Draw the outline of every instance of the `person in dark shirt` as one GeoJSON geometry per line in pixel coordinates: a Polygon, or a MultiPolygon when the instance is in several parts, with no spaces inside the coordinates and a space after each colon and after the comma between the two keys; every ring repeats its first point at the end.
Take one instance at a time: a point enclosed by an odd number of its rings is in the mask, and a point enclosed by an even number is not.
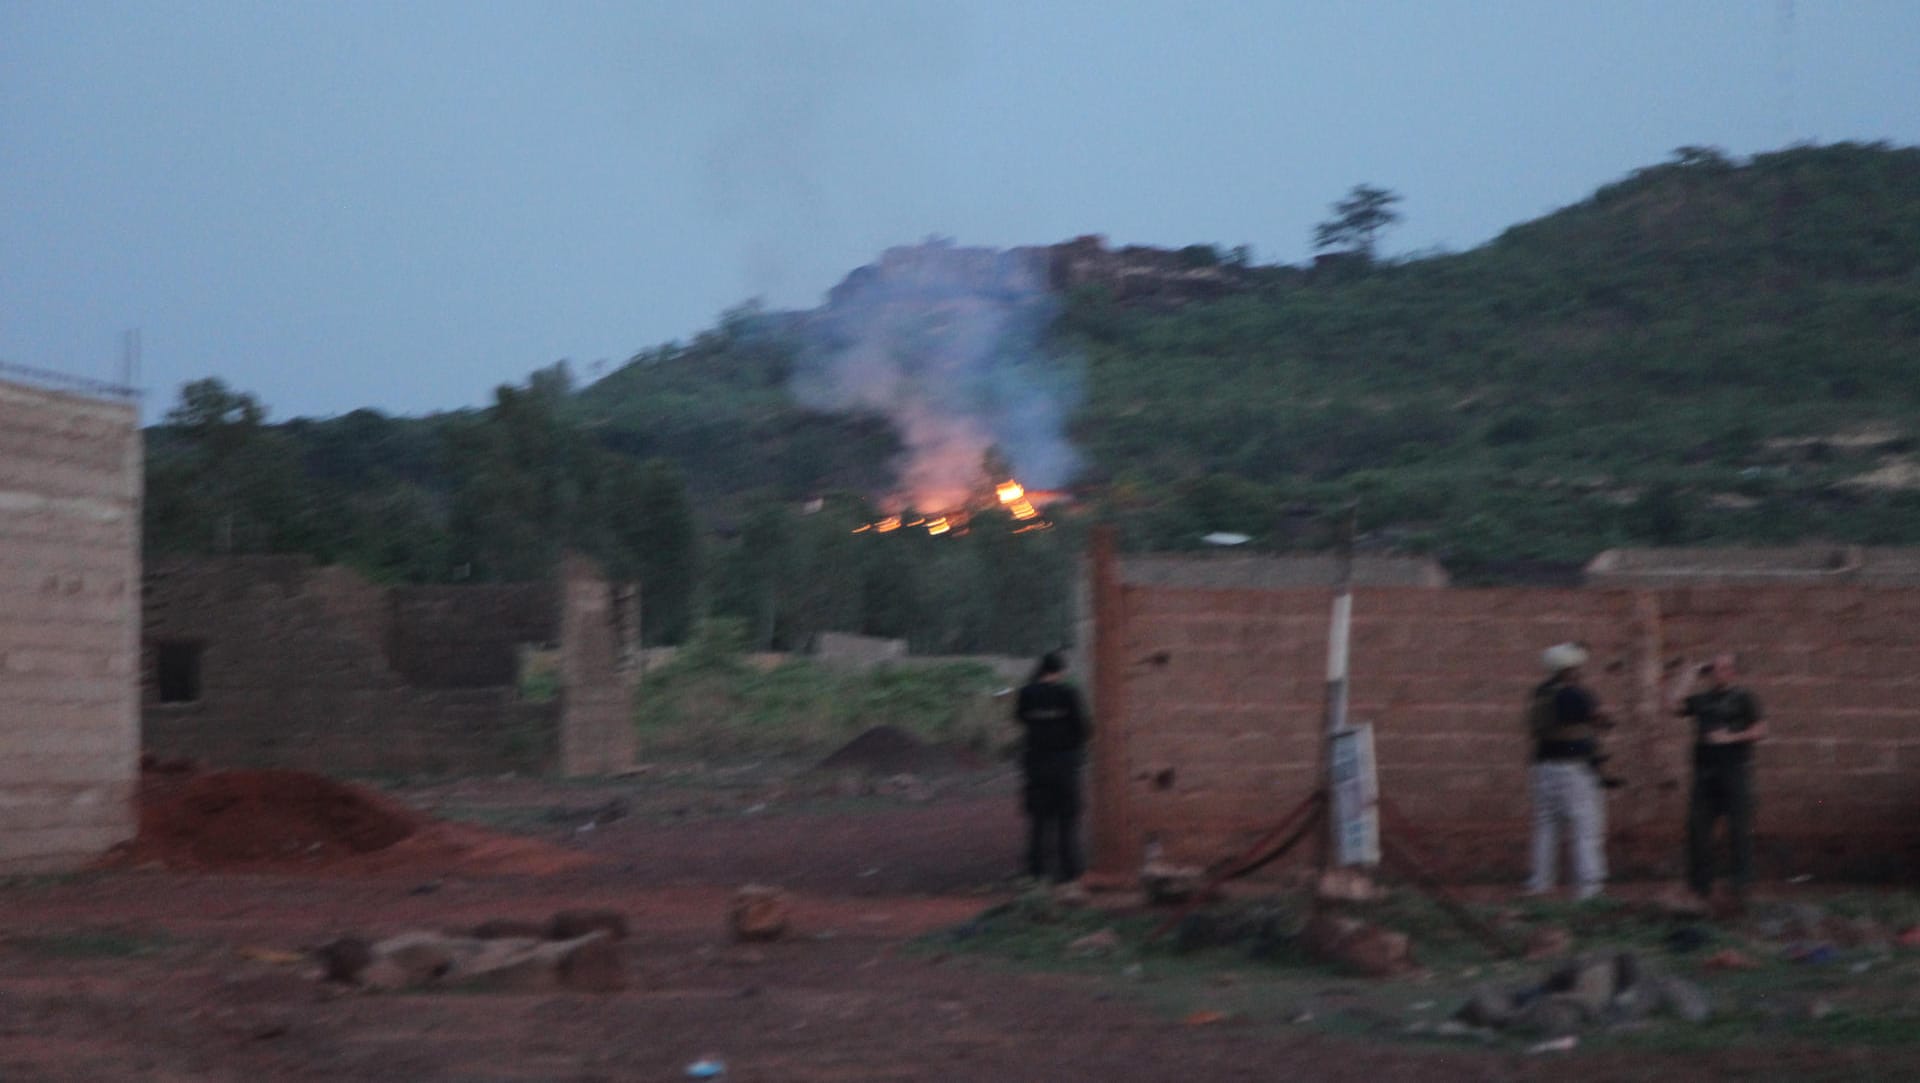
{"type": "Polygon", "coordinates": [[[1580,643],[1563,643],[1543,651],[1542,662],[1550,676],[1531,693],[1528,711],[1529,736],[1532,743],[1532,765],[1529,772],[1533,822],[1528,894],[1544,895],[1556,888],[1561,831],[1564,827],[1571,843],[1576,898],[1591,899],[1600,894],[1606,877],[1604,794],[1595,766],[1599,730],[1609,724],[1593,694],[1580,681],[1589,654],[1580,643]]]}
{"type": "Polygon", "coordinates": [[[1079,878],[1082,869],[1077,836],[1080,807],[1079,769],[1087,736],[1087,719],[1077,692],[1064,681],[1066,665],[1058,653],[1049,653],[1040,659],[1031,679],[1018,693],[1015,718],[1024,731],[1022,758],[1025,779],[1024,806],[1029,819],[1028,870],[1034,878],[1043,878],[1047,873],[1046,853],[1049,841],[1057,842],[1057,861],[1053,873],[1055,881],[1065,883],[1079,878]]]}
{"type": "Polygon", "coordinates": [[[1751,768],[1754,744],[1769,736],[1758,699],[1750,690],[1736,684],[1736,660],[1732,654],[1721,654],[1693,674],[1694,692],[1681,698],[1677,691],[1669,700],[1676,714],[1694,720],[1693,774],[1687,821],[1688,884],[1703,903],[1710,901],[1714,877],[1713,832],[1717,820],[1726,817],[1732,860],[1730,882],[1734,893],[1733,910],[1743,907],[1752,876],[1752,839],[1754,803],[1751,768]]]}

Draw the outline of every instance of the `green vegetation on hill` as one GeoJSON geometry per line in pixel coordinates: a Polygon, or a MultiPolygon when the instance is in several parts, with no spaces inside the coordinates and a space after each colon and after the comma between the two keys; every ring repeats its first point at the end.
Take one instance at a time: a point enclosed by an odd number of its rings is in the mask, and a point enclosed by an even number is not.
{"type": "Polygon", "coordinates": [[[1256,291],[1167,313],[1120,308],[1091,291],[1073,299],[1057,333],[1088,356],[1090,399],[1074,431],[1111,483],[1114,501],[1138,544],[1178,545],[1203,529],[1236,529],[1286,542],[1288,508],[1360,496],[1363,525],[1386,542],[1436,554],[1467,575],[1499,576],[1506,566],[1578,561],[1617,544],[1778,543],[1814,538],[1881,543],[1920,542],[1920,494],[1848,481],[1904,460],[1920,429],[1920,150],[1841,145],[1762,155],[1744,166],[1693,148],[1476,250],[1333,274],[1266,268],[1256,291]]]}
{"type": "Polygon", "coordinates": [[[1068,427],[1085,460],[1082,506],[1059,530],[1014,538],[992,516],[965,538],[851,536],[889,485],[901,438],[883,417],[806,409],[791,392],[807,316],[737,308],[692,342],[656,348],[581,391],[559,366],[499,393],[491,409],[403,420],[366,412],[267,426],[247,396],[199,384],[150,441],[148,547],[158,552],[307,550],[393,580],[452,581],[534,575],[567,545],[646,580],[652,639],[676,642],[700,613],[740,618],[754,647],[801,647],[822,629],[908,636],[922,651],[1038,651],[1066,639],[1072,559],[1085,521],[1116,521],[1133,548],[1188,548],[1214,529],[1249,533],[1265,549],[1325,544],[1322,510],[1358,497],[1366,544],[1438,556],[1466,582],[1565,575],[1603,547],[1638,544],[1920,543],[1920,148],[1844,144],[1790,149],[1740,162],[1694,147],[1471,251],[1392,261],[1345,257],[1308,267],[1245,267],[1238,293],[1185,306],[1130,306],[1096,283],[1064,297],[1045,346],[1080,366],[1085,398],[1068,427]]]}

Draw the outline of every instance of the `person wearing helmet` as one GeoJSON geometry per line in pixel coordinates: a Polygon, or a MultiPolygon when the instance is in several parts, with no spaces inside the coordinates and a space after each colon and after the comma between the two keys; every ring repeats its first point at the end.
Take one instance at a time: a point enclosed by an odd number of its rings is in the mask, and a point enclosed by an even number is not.
{"type": "Polygon", "coordinates": [[[1571,844],[1575,897],[1584,900],[1600,895],[1606,877],[1605,810],[1601,781],[1595,768],[1599,730],[1609,725],[1594,694],[1582,684],[1582,670],[1589,652],[1579,643],[1562,643],[1544,650],[1541,661],[1549,676],[1531,693],[1527,717],[1532,756],[1529,778],[1532,813],[1529,894],[1542,896],[1556,889],[1562,833],[1571,844]]]}

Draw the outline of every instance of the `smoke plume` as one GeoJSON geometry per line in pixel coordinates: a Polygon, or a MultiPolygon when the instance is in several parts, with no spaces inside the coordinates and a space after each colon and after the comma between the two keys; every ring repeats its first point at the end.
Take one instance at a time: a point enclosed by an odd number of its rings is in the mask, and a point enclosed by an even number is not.
{"type": "Polygon", "coordinates": [[[995,451],[1026,486],[1045,489],[1065,486],[1079,463],[1063,428],[1079,396],[1078,366],[1046,352],[1043,336],[1057,305],[1047,286],[1046,250],[966,248],[933,242],[888,250],[877,263],[859,269],[832,291],[828,304],[818,311],[794,383],[800,401],[820,409],[873,411],[890,418],[906,446],[894,502],[928,511],[961,506],[985,480],[987,452],[995,451]]]}

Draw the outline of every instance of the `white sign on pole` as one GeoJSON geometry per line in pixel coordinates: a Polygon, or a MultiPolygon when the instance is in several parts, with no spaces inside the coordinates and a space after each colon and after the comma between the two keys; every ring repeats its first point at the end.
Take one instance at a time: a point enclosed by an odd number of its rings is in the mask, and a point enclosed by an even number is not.
{"type": "Polygon", "coordinates": [[[1361,724],[1330,733],[1330,766],[1336,866],[1377,865],[1380,859],[1378,808],[1378,787],[1371,725],[1361,724]]]}

